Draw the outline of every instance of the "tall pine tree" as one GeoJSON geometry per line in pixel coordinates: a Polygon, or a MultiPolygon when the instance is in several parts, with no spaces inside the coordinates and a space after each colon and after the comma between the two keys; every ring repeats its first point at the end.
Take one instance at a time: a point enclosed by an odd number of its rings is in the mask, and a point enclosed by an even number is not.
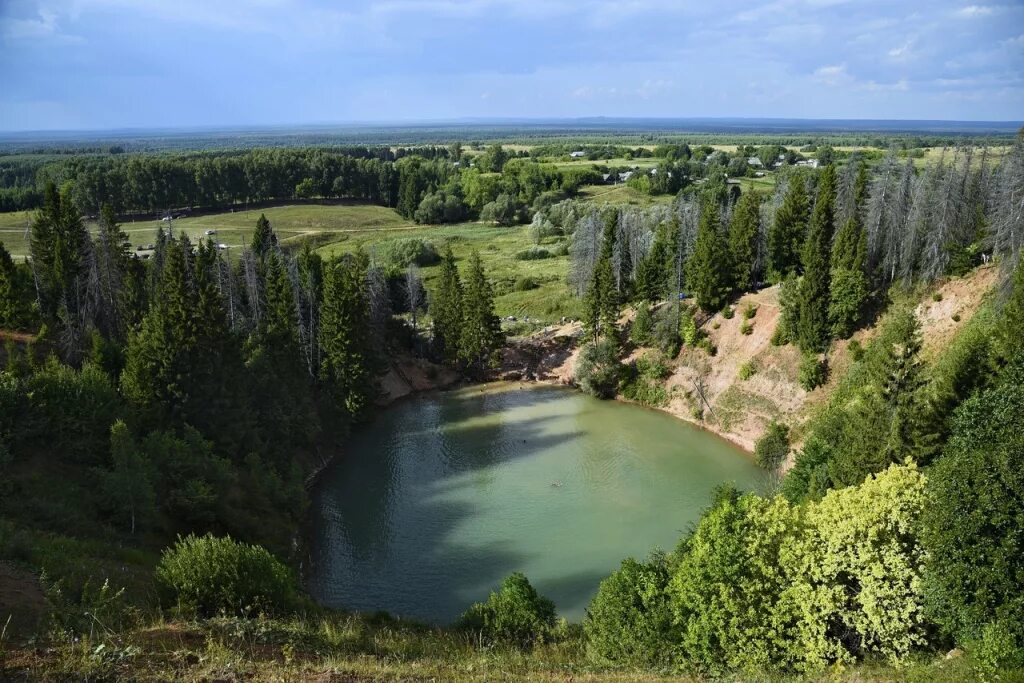
{"type": "Polygon", "coordinates": [[[803,177],[795,174],[789,181],[789,185],[782,204],[777,211],[767,236],[768,264],[769,275],[773,281],[780,282],[787,274],[799,272],[801,264],[800,255],[806,232],[810,210],[809,202],[803,177]]]}
{"type": "Polygon", "coordinates": [[[830,260],[833,231],[833,217],[836,188],[835,166],[829,165],[822,170],[818,185],[818,192],[802,257],[804,274],[800,284],[797,327],[799,345],[802,350],[810,352],[821,352],[827,349],[831,336],[831,327],[829,323],[829,313],[831,274],[830,260]]]}
{"type": "Polygon", "coordinates": [[[463,321],[459,352],[460,357],[468,364],[482,369],[487,365],[492,353],[502,344],[503,338],[499,320],[494,312],[493,291],[485,273],[478,253],[474,251],[470,257],[463,299],[463,321]]]}
{"type": "Polygon", "coordinates": [[[433,338],[437,351],[441,358],[450,363],[455,363],[458,359],[463,317],[463,288],[454,256],[448,246],[442,259],[439,283],[430,302],[430,310],[433,320],[433,338]]]}
{"type": "Polygon", "coordinates": [[[845,338],[851,334],[863,316],[864,308],[870,292],[866,270],[867,250],[867,236],[859,220],[855,217],[848,220],[837,233],[832,247],[831,266],[831,288],[829,308],[829,317],[834,337],[845,338]]]}
{"type": "Polygon", "coordinates": [[[321,377],[335,399],[336,405],[344,409],[355,420],[362,419],[376,394],[374,371],[375,365],[371,338],[369,305],[366,293],[366,259],[358,254],[345,256],[327,265],[324,274],[323,302],[321,312],[320,345],[322,354],[321,377]]]}
{"type": "Polygon", "coordinates": [[[688,288],[696,300],[698,306],[706,313],[713,313],[722,309],[728,303],[732,288],[732,269],[729,248],[722,230],[718,206],[709,201],[705,201],[702,207],[699,225],[693,250],[686,264],[686,280],[688,288]]]}
{"type": "Polygon", "coordinates": [[[756,280],[757,254],[759,232],[761,196],[754,192],[747,192],[742,195],[733,211],[729,227],[729,246],[733,271],[733,285],[738,292],[749,291],[754,285],[756,280]]]}

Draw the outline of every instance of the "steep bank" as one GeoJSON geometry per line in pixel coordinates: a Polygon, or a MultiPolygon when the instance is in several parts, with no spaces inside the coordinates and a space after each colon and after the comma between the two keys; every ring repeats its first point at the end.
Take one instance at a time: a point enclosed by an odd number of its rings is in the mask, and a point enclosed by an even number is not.
{"type": "MultiPolygon", "coordinates": [[[[780,318],[779,288],[775,286],[743,295],[734,305],[734,315],[728,319],[719,313],[709,319],[702,328],[717,352],[713,356],[701,349],[684,347],[677,357],[666,360],[672,373],[663,381],[669,401],[658,409],[711,431],[751,452],[772,419],[791,425],[795,438],[799,441],[802,427],[818,407],[826,403],[851,362],[850,345],[853,340],[864,346],[875,333],[878,323],[857,331],[850,339],[835,341],[828,355],[830,372],[828,383],[808,393],[798,382],[800,352],[794,345],[773,346],[770,340],[780,318]],[[742,312],[749,307],[757,308],[753,317],[745,322],[742,312]],[[749,333],[743,333],[744,322],[749,323],[749,333]]],[[[998,279],[998,269],[987,265],[959,278],[952,278],[921,293],[915,311],[921,324],[924,359],[933,359],[970,320],[998,279]]],[[[529,337],[513,339],[503,357],[503,377],[572,384],[583,331],[578,322],[550,328],[529,337]]],[[[651,349],[635,348],[623,360],[630,361],[651,349]]],[[[626,328],[631,323],[632,314],[628,311],[621,321],[626,328]]]]}

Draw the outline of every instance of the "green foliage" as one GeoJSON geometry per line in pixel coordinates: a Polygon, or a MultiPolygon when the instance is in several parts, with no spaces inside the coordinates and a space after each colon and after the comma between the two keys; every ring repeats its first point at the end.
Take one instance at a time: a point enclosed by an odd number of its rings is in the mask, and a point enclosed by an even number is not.
{"type": "Polygon", "coordinates": [[[814,670],[832,662],[851,662],[857,657],[876,653],[894,663],[904,662],[914,649],[925,644],[928,630],[924,612],[921,575],[926,554],[916,535],[925,496],[925,477],[914,465],[894,466],[877,475],[871,475],[859,486],[830,491],[820,502],[808,505],[805,519],[807,530],[795,545],[788,561],[802,569],[787,594],[800,613],[795,645],[803,661],[800,668],[814,670]]]}
{"type": "Polygon", "coordinates": [[[781,311],[778,322],[771,339],[771,343],[776,346],[782,346],[795,342],[799,336],[797,326],[798,320],[799,292],[800,284],[795,275],[788,275],[781,283],[779,293],[779,305],[781,311]]]}
{"type": "Polygon", "coordinates": [[[755,460],[760,467],[770,471],[776,470],[784,461],[790,451],[789,429],[786,425],[773,420],[768,426],[764,434],[756,442],[754,452],[755,460]]]}
{"type": "Polygon", "coordinates": [[[491,284],[487,279],[478,253],[474,251],[470,257],[462,305],[463,319],[459,347],[459,357],[472,366],[483,368],[490,362],[491,355],[503,344],[504,339],[499,320],[494,312],[493,291],[491,284]]]}
{"type": "Polygon", "coordinates": [[[404,269],[413,264],[420,266],[428,266],[438,263],[441,258],[432,242],[421,238],[404,238],[386,242],[380,245],[377,255],[383,263],[394,269],[404,269]]]}
{"type": "Polygon", "coordinates": [[[631,364],[622,385],[622,393],[625,398],[649,406],[662,406],[668,402],[668,394],[663,381],[671,374],[671,370],[664,362],[660,355],[656,353],[646,353],[631,364]]]}
{"type": "Polygon", "coordinates": [[[618,390],[618,386],[624,375],[625,368],[618,358],[618,350],[613,341],[605,339],[595,343],[591,343],[584,346],[580,353],[575,372],[575,380],[577,384],[584,392],[602,399],[612,398],[618,390]]]}
{"type": "Polygon", "coordinates": [[[660,307],[655,314],[652,342],[668,357],[675,358],[679,353],[682,342],[680,331],[680,317],[682,313],[679,304],[675,303],[660,307]]]}
{"type": "Polygon", "coordinates": [[[688,666],[705,673],[720,675],[730,670],[754,671],[772,668],[787,668],[798,652],[791,623],[796,619],[796,606],[786,600],[785,592],[793,580],[789,574],[800,569],[784,555],[793,536],[800,533],[801,524],[798,512],[782,499],[766,499],[751,495],[742,496],[735,490],[719,491],[716,502],[702,517],[692,535],[681,543],[675,568],[668,587],[674,619],[682,632],[680,643],[682,657],[688,666]]]}
{"type": "Polygon", "coordinates": [[[791,176],[782,206],[776,212],[774,221],[769,229],[767,237],[768,259],[768,270],[773,281],[779,282],[788,276],[797,274],[801,266],[800,256],[810,215],[810,204],[805,187],[804,179],[799,176],[791,176]]]}
{"type": "Polygon", "coordinates": [[[742,313],[743,320],[750,320],[754,318],[758,310],[758,305],[751,303],[749,303],[744,306],[742,313]]]}
{"type": "Polygon", "coordinates": [[[826,358],[814,353],[803,353],[799,369],[798,381],[801,387],[806,391],[811,391],[816,388],[823,385],[828,379],[828,367],[826,358]]]}
{"type": "Polygon", "coordinates": [[[831,289],[828,315],[832,326],[832,334],[837,337],[844,338],[850,335],[862,319],[869,294],[869,285],[866,272],[867,250],[867,235],[857,218],[850,218],[837,233],[832,247],[831,264],[831,289]]]}
{"type": "Polygon", "coordinates": [[[742,194],[734,209],[729,226],[728,241],[733,271],[732,278],[733,285],[737,291],[743,292],[748,290],[755,284],[758,242],[759,237],[761,196],[753,191],[742,194]]]}
{"type": "Polygon", "coordinates": [[[693,250],[686,264],[686,282],[698,305],[706,313],[712,313],[723,309],[733,289],[730,255],[727,243],[721,229],[719,215],[717,206],[707,202],[702,206],[700,222],[693,250]]]}
{"type": "Polygon", "coordinates": [[[654,330],[654,317],[652,313],[650,304],[646,300],[642,300],[636,306],[636,311],[634,319],[630,329],[630,340],[639,346],[645,346],[650,344],[654,330]]]}
{"type": "Polygon", "coordinates": [[[536,278],[528,275],[524,275],[517,278],[513,286],[513,290],[519,292],[530,291],[536,289],[540,286],[536,278]]]}
{"type": "Polygon", "coordinates": [[[191,535],[179,539],[174,546],[164,551],[155,574],[158,582],[178,607],[207,617],[222,613],[236,615],[257,614],[263,612],[283,612],[294,605],[296,597],[295,581],[288,569],[263,548],[238,542],[229,537],[217,537],[208,534],[202,537],[191,535]]]}
{"type": "Polygon", "coordinates": [[[376,393],[375,376],[375,351],[369,322],[369,308],[366,293],[366,264],[360,255],[336,260],[325,267],[321,324],[319,337],[322,354],[320,376],[333,396],[336,405],[343,407],[355,420],[364,417],[376,393]]]}
{"type": "Polygon", "coordinates": [[[31,316],[30,291],[27,280],[15,265],[10,254],[0,240],[0,328],[11,330],[23,329],[30,321],[31,316]]]}
{"type": "Polygon", "coordinates": [[[748,321],[744,320],[741,324],[739,328],[739,332],[743,335],[747,336],[753,333],[753,325],[748,321]]]}
{"type": "Polygon", "coordinates": [[[102,473],[102,484],[108,506],[113,512],[117,523],[134,535],[138,527],[149,527],[156,513],[156,495],[153,481],[156,475],[153,467],[136,443],[124,422],[119,420],[111,427],[110,438],[110,446],[112,469],[102,473]]]}
{"type": "Polygon", "coordinates": [[[756,375],[758,369],[756,364],[751,360],[742,363],[738,372],[738,376],[740,380],[745,381],[756,375]]]}
{"type": "Polygon", "coordinates": [[[922,536],[929,553],[925,581],[930,616],[961,643],[986,638],[986,629],[998,621],[998,629],[1024,653],[1024,539],[1020,534],[1024,526],[1024,442],[1019,423],[1024,411],[1024,363],[1018,358],[1003,374],[997,384],[966,401],[955,413],[951,438],[930,473],[922,536]]]}
{"type": "Polygon", "coordinates": [[[524,250],[517,252],[514,257],[518,260],[540,260],[550,258],[554,255],[547,249],[536,245],[524,250]]]}
{"type": "Polygon", "coordinates": [[[526,577],[520,573],[514,573],[505,579],[497,592],[492,592],[486,602],[473,604],[461,618],[459,626],[478,633],[481,637],[492,643],[503,643],[525,648],[549,640],[553,636],[556,615],[554,603],[536,592],[526,577]]]}
{"type": "Polygon", "coordinates": [[[655,553],[645,562],[639,562],[631,558],[624,560],[619,569],[601,582],[597,593],[589,604],[583,626],[589,653],[597,660],[612,663],[646,667],[667,666],[672,660],[680,637],[674,626],[667,591],[669,572],[668,558],[663,554],[655,553]]]}
{"type": "Polygon", "coordinates": [[[442,260],[439,283],[430,302],[430,311],[434,320],[433,333],[434,343],[438,353],[442,358],[450,363],[454,363],[459,356],[459,348],[463,317],[463,287],[451,249],[448,246],[442,260]]]}
{"type": "Polygon", "coordinates": [[[806,352],[824,352],[828,347],[831,336],[829,319],[831,276],[831,255],[833,231],[835,192],[835,171],[833,166],[826,166],[819,179],[817,200],[812,213],[810,225],[801,258],[804,274],[801,280],[798,299],[797,340],[801,349],[806,352]]]}

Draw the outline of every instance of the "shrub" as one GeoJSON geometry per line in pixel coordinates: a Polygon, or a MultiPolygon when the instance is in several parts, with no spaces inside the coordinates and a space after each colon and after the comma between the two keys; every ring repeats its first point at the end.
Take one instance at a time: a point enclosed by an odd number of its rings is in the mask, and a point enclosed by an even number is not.
{"type": "Polygon", "coordinates": [[[864,356],[864,348],[858,340],[855,339],[850,341],[847,348],[853,361],[856,362],[860,361],[864,356]]]}
{"type": "Polygon", "coordinates": [[[653,334],[653,343],[667,356],[673,358],[679,354],[682,340],[679,331],[680,323],[679,311],[677,307],[673,305],[660,307],[655,316],[655,322],[653,334]]]}
{"type": "Polygon", "coordinates": [[[752,361],[747,361],[740,366],[738,374],[740,380],[745,381],[756,375],[757,369],[756,364],[752,361]]]}
{"type": "Polygon", "coordinates": [[[735,314],[735,310],[732,306],[728,305],[722,309],[721,313],[723,318],[728,320],[733,318],[735,314]]]}
{"type": "Polygon", "coordinates": [[[755,317],[758,309],[758,306],[754,304],[747,304],[743,310],[743,320],[749,320],[755,317]]]}
{"type": "Polygon", "coordinates": [[[941,302],[943,300],[943,296],[941,292],[934,292],[931,297],[933,301],[937,302],[941,302]]]}
{"type": "Polygon", "coordinates": [[[789,431],[787,426],[773,420],[769,425],[764,435],[756,441],[754,453],[755,460],[760,467],[770,471],[776,470],[786,458],[790,450],[789,431]]]}
{"type": "Polygon", "coordinates": [[[577,383],[583,391],[599,398],[613,398],[624,373],[625,368],[618,358],[618,350],[613,341],[605,339],[597,343],[587,344],[581,351],[575,374],[577,383]]]}
{"type": "Polygon", "coordinates": [[[555,625],[555,607],[552,601],[538,594],[524,574],[516,572],[506,578],[497,592],[492,592],[486,602],[476,603],[467,610],[460,619],[460,626],[478,633],[487,641],[505,643],[521,647],[528,647],[537,642],[543,642],[551,638],[555,625]]]}
{"type": "MultiPolygon", "coordinates": [[[[983,639],[992,621],[1001,622],[997,630],[1005,631],[1024,649],[1024,537],[1020,531],[1024,526],[1024,470],[1020,467],[1024,438],[1020,433],[1020,416],[1024,414],[1024,358],[1007,368],[998,384],[967,400],[954,414],[952,435],[942,454],[929,471],[927,498],[923,519],[922,539],[929,553],[925,576],[929,615],[960,643],[983,639]]],[[[990,640],[1000,634],[993,630],[990,640]]]]}
{"type": "Polygon", "coordinates": [[[179,606],[202,616],[211,616],[221,613],[243,615],[265,611],[280,613],[291,607],[295,600],[295,587],[293,577],[287,568],[262,547],[238,542],[229,537],[216,537],[211,534],[200,537],[191,534],[178,540],[175,546],[164,551],[156,570],[156,577],[159,583],[179,606]]]}
{"type": "Polygon", "coordinates": [[[513,287],[514,291],[521,292],[536,289],[540,286],[536,278],[529,276],[521,276],[516,279],[513,287]]]}
{"type": "Polygon", "coordinates": [[[741,324],[739,330],[742,335],[748,335],[752,334],[753,328],[751,324],[745,320],[741,324]]]}
{"type": "Polygon", "coordinates": [[[620,568],[601,582],[597,593],[588,607],[583,626],[589,652],[598,661],[637,666],[666,666],[670,661],[672,652],[678,642],[677,630],[674,626],[666,588],[669,577],[668,563],[664,554],[654,554],[645,564],[629,558],[622,562],[620,568]]]}
{"type": "Polygon", "coordinates": [[[637,304],[635,317],[630,329],[630,338],[637,346],[645,346],[649,344],[654,330],[654,318],[652,314],[651,307],[647,301],[642,301],[637,304]]]}
{"type": "Polygon", "coordinates": [[[668,394],[663,384],[663,380],[671,374],[671,370],[667,367],[659,355],[655,353],[648,353],[637,359],[631,366],[629,379],[623,383],[622,392],[627,399],[649,406],[661,406],[668,402],[668,394]]]}
{"type": "Polygon", "coordinates": [[[569,252],[569,245],[567,241],[560,241],[558,244],[554,245],[552,252],[552,256],[567,256],[569,252]]]}
{"type": "Polygon", "coordinates": [[[392,267],[404,269],[413,264],[420,266],[427,266],[440,262],[440,257],[434,245],[430,241],[419,238],[403,238],[384,243],[378,247],[380,259],[392,267]]]}
{"type": "Polygon", "coordinates": [[[554,255],[546,248],[538,246],[532,246],[528,248],[520,251],[515,254],[515,258],[518,260],[540,260],[550,258],[554,255]]]}
{"type": "Polygon", "coordinates": [[[804,353],[799,369],[799,383],[806,391],[810,391],[822,385],[827,381],[828,371],[827,360],[823,358],[819,358],[817,354],[811,353],[804,353]]]}

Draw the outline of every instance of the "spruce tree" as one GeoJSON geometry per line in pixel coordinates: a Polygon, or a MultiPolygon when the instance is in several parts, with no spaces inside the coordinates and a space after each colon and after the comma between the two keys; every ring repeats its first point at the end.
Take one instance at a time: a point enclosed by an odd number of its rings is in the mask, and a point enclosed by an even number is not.
{"type": "Polygon", "coordinates": [[[698,306],[706,313],[713,313],[722,309],[728,301],[732,290],[732,270],[728,245],[722,231],[719,211],[716,205],[706,201],[702,206],[699,226],[692,253],[686,263],[686,275],[687,287],[695,298],[698,306]]]}
{"type": "Polygon", "coordinates": [[[492,352],[502,345],[503,338],[499,318],[494,314],[493,291],[487,279],[478,253],[474,251],[470,257],[463,299],[463,321],[459,349],[460,358],[470,365],[481,368],[485,367],[492,352]]]}
{"type": "Polygon", "coordinates": [[[747,192],[741,196],[733,212],[729,227],[729,246],[733,271],[733,285],[738,292],[746,292],[754,286],[756,278],[757,248],[760,218],[759,210],[761,198],[757,193],[747,192]]]}
{"type": "Polygon", "coordinates": [[[602,255],[597,263],[589,286],[584,298],[584,329],[597,341],[601,336],[610,339],[614,338],[619,310],[618,299],[612,266],[610,257],[602,255]]]}
{"type": "Polygon", "coordinates": [[[127,326],[127,322],[132,316],[127,308],[135,305],[134,297],[136,293],[132,283],[127,282],[132,278],[131,265],[132,256],[129,238],[117,223],[113,208],[105,202],[100,210],[99,231],[94,244],[99,288],[99,304],[96,323],[101,332],[110,339],[123,339],[127,326]]]}
{"type": "Polygon", "coordinates": [[[363,417],[376,393],[373,370],[374,364],[370,330],[369,306],[366,294],[365,261],[358,255],[347,255],[325,266],[323,298],[321,310],[320,345],[322,354],[321,378],[334,398],[336,405],[344,409],[356,421],[363,417]]]}
{"type": "Polygon", "coordinates": [[[672,222],[662,222],[658,227],[650,250],[637,266],[634,288],[634,298],[639,301],[657,302],[664,299],[669,292],[670,275],[673,271],[672,266],[676,235],[679,228],[678,218],[674,218],[672,222]]]}
{"type": "Polygon", "coordinates": [[[0,242],[0,328],[12,330],[18,330],[29,323],[29,304],[26,292],[16,267],[9,253],[2,242],[0,242]]]}
{"type": "Polygon", "coordinates": [[[829,345],[831,329],[829,321],[830,285],[830,260],[833,229],[833,215],[836,189],[835,166],[829,165],[822,171],[818,186],[818,194],[802,256],[804,275],[800,283],[797,330],[799,347],[806,352],[823,352],[829,345]]]}
{"type": "Polygon", "coordinates": [[[829,309],[829,317],[834,337],[845,338],[851,334],[862,317],[864,308],[869,294],[866,270],[867,246],[867,236],[859,220],[851,217],[837,233],[832,247],[831,266],[831,287],[829,309]]]}
{"type": "Polygon", "coordinates": [[[767,241],[769,274],[773,281],[778,282],[784,279],[787,274],[799,272],[801,264],[800,256],[810,213],[809,200],[807,195],[803,178],[797,175],[790,178],[789,185],[782,204],[776,212],[773,223],[768,232],[767,241]]]}
{"type": "Polygon", "coordinates": [[[276,237],[273,232],[269,221],[262,212],[256,226],[251,242],[251,248],[261,262],[264,259],[267,253],[272,247],[276,245],[276,237]]]}
{"type": "Polygon", "coordinates": [[[463,318],[463,287],[451,249],[448,246],[442,259],[439,283],[430,303],[430,310],[433,320],[433,336],[437,351],[441,358],[450,363],[456,363],[459,357],[459,348],[463,318]]]}

